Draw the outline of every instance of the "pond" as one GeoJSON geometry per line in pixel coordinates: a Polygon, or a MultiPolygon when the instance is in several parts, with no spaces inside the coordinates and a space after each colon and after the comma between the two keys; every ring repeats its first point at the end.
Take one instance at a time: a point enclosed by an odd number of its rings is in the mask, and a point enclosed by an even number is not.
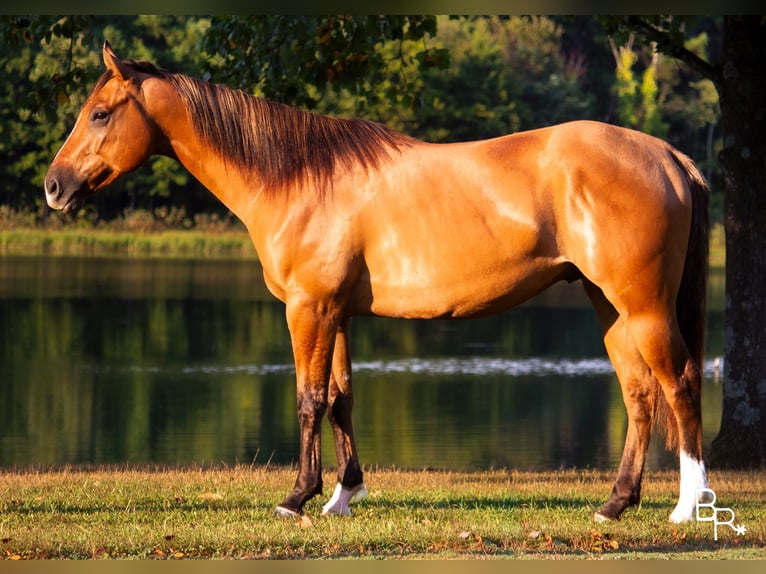
{"type": "MultiPolygon", "coordinates": [[[[259,264],[252,260],[198,260],[0,256],[0,467],[80,463],[183,464],[296,464],[298,445],[294,371],[283,306],[265,290],[259,264]]],[[[428,467],[473,470],[501,467],[522,469],[616,468],[624,441],[626,417],[617,380],[605,353],[594,314],[579,285],[560,284],[526,304],[497,317],[471,321],[414,321],[358,317],[351,323],[355,398],[354,421],[361,462],[366,466],[428,467]]],[[[715,269],[711,276],[703,408],[704,439],[708,446],[720,424],[721,389],[714,375],[713,361],[723,350],[723,273],[715,269]]],[[[648,464],[650,468],[676,467],[675,459],[654,439],[648,464]]],[[[322,437],[324,466],[335,465],[328,424],[322,437]]]]}

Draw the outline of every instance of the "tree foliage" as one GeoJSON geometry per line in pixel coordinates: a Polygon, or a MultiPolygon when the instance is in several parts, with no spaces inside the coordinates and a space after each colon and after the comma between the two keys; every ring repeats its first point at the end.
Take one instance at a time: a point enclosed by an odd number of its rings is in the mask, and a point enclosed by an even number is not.
{"type": "MultiPolygon", "coordinates": [[[[88,90],[103,69],[99,54],[102,42],[107,38],[120,56],[150,60],[167,69],[238,87],[254,94],[323,113],[368,117],[429,141],[477,139],[584,117],[621,123],[614,91],[615,68],[606,35],[593,18],[382,16],[224,16],[209,18],[172,16],[76,16],[4,17],[0,22],[0,44],[8,55],[2,65],[0,152],[4,155],[0,203],[45,214],[41,185],[47,166],[71,127],[88,90]]],[[[226,213],[176,162],[156,157],[134,175],[117,182],[117,191],[98,195],[89,203],[90,217],[111,218],[138,207],[162,213],[170,206],[192,215],[199,212],[226,213]]],[[[644,100],[637,100],[635,112],[645,114],[651,102],[659,125],[668,125],[668,139],[702,159],[708,156],[703,142],[717,121],[714,106],[703,103],[714,95],[704,84],[696,91],[688,87],[685,72],[660,59],[644,100]],[[703,123],[696,110],[706,111],[703,123]]],[[[644,73],[647,53],[636,49],[636,77],[644,73]]],[[[700,41],[698,50],[704,52],[708,45],[700,41]]]]}
{"type": "MultiPolygon", "coordinates": [[[[383,71],[396,60],[415,59],[422,68],[442,65],[447,53],[427,45],[426,39],[436,34],[436,18],[432,16],[333,16],[299,17],[283,15],[263,16],[231,16],[214,18],[202,44],[202,49],[209,54],[211,67],[209,76],[215,81],[253,91],[272,99],[309,108],[315,107],[328,86],[347,89],[354,93],[363,80],[383,71]],[[381,50],[380,45],[392,43],[401,47],[406,41],[422,43],[417,51],[397,54],[381,50]]],[[[375,98],[395,95],[386,90],[372,93],[375,98]]]]}
{"type": "Polygon", "coordinates": [[[446,70],[429,70],[423,76],[422,103],[412,129],[424,138],[440,141],[453,141],[497,136],[512,132],[539,127],[577,118],[592,118],[595,114],[594,100],[580,85],[582,70],[573,65],[561,49],[562,29],[548,18],[489,17],[466,20],[439,21],[439,41],[451,54],[451,64],[446,70]]]}

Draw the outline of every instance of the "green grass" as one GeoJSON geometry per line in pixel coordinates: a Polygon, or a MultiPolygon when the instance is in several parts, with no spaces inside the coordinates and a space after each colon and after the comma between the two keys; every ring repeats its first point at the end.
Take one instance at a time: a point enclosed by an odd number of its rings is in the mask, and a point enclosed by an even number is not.
{"type": "Polygon", "coordinates": [[[0,255],[64,255],[205,257],[241,257],[254,258],[256,253],[244,225],[232,216],[223,218],[213,214],[200,214],[191,219],[178,210],[159,210],[155,213],[138,209],[110,222],[100,222],[86,209],[74,215],[51,213],[45,218],[31,212],[17,211],[0,205],[0,255]]]}
{"type": "Polygon", "coordinates": [[[351,517],[321,517],[321,507],[334,486],[334,475],[325,474],[326,495],[309,502],[301,519],[273,518],[272,511],[294,482],[295,470],[238,465],[234,467],[159,469],[120,467],[8,470],[0,473],[0,559],[95,559],[118,558],[160,559],[319,558],[438,558],[703,559],[764,559],[766,539],[766,472],[712,472],[709,479],[718,496],[718,505],[732,508],[748,532],[742,537],[722,527],[715,542],[711,523],[669,524],[668,519],[678,487],[675,472],[650,472],[645,479],[643,505],[627,512],[621,521],[596,525],[590,518],[610,490],[613,473],[595,471],[521,472],[500,470],[474,473],[441,471],[367,470],[366,481],[371,496],[354,506],[351,517]]]}
{"type": "Polygon", "coordinates": [[[243,232],[233,231],[216,232],[191,230],[142,232],[76,228],[55,230],[35,229],[0,230],[0,254],[29,255],[70,255],[135,256],[149,257],[154,256],[196,257],[256,257],[249,235],[243,232]]]}

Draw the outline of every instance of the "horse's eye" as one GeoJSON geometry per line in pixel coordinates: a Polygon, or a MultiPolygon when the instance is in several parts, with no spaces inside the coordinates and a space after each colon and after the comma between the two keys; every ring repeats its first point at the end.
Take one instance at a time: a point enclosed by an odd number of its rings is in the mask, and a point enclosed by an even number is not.
{"type": "Polygon", "coordinates": [[[109,117],[109,113],[103,110],[95,110],[92,114],[91,119],[95,122],[102,122],[102,123],[109,117]]]}

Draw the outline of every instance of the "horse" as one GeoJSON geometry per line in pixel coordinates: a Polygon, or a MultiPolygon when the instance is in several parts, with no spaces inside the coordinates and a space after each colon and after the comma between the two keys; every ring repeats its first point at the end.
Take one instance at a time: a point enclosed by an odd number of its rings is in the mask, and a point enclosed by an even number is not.
{"type": "Polygon", "coordinates": [[[44,181],[47,204],[54,209],[73,212],[91,195],[143,164],[153,153],[175,158],[245,224],[262,266],[266,286],[285,306],[295,366],[297,413],[300,432],[299,463],[295,485],[273,512],[282,517],[300,517],[308,500],[323,493],[320,429],[325,414],[331,425],[337,460],[337,483],[322,515],[349,515],[351,504],[367,495],[352,425],[353,392],[349,341],[353,316],[464,319],[500,313],[524,302],[558,281],[580,282],[596,311],[605,347],[619,380],[628,420],[624,448],[611,494],[592,517],[598,521],[619,519],[626,509],[639,503],[648,444],[656,422],[679,461],[679,499],[669,518],[675,524],[693,519],[700,490],[708,485],[702,450],[701,381],[708,254],[708,184],[691,159],[662,140],[637,131],[595,121],[575,121],[478,141],[430,144],[371,121],[318,114],[162,69],[150,62],[119,59],[106,41],[101,52],[106,68],[83,105],[73,129],[51,163],[44,181]]]}

